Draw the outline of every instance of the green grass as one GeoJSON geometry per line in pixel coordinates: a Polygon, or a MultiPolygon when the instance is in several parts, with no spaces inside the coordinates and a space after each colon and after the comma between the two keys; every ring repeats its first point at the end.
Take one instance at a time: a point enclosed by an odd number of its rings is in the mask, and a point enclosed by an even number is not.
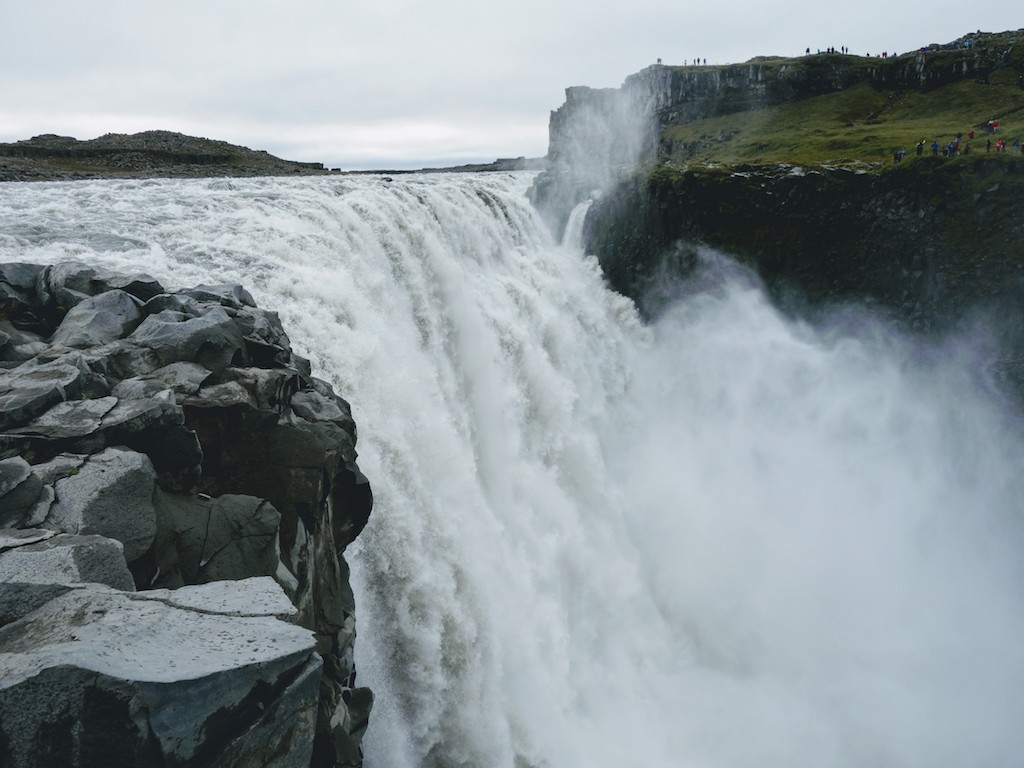
{"type": "MultiPolygon", "coordinates": [[[[966,79],[928,91],[904,89],[862,81],[847,89],[775,107],[700,120],[667,128],[662,132],[663,160],[700,164],[719,163],[727,165],[768,163],[817,164],[891,164],[894,150],[905,147],[913,158],[916,144],[923,138],[928,146],[934,139],[941,147],[961,132],[965,140],[970,129],[976,130],[971,153],[984,152],[986,139],[1004,138],[1009,145],[1016,136],[1024,140],[1024,89],[1018,88],[1018,78],[1024,67],[1024,60],[994,73],[986,84],[966,79]],[[997,136],[992,136],[981,128],[992,118],[1001,121],[997,136]]],[[[792,60],[790,66],[813,67],[818,56],[792,60]]],[[[864,58],[862,66],[870,66],[873,60],[864,58]]]]}

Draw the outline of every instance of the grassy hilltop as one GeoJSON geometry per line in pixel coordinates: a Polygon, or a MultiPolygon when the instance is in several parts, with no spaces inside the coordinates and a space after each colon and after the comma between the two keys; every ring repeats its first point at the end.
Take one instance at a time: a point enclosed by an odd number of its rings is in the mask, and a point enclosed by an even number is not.
{"type": "MultiPolygon", "coordinates": [[[[842,72],[842,80],[850,85],[841,90],[762,109],[713,117],[665,127],[661,136],[661,161],[677,163],[853,165],[862,163],[882,167],[892,164],[893,151],[905,148],[914,158],[917,142],[947,144],[959,131],[966,143],[969,130],[976,131],[970,152],[984,152],[986,140],[1024,138],[1024,90],[1019,81],[1024,72],[1024,38],[1013,32],[980,35],[971,49],[952,44],[884,59],[844,54],[814,54],[793,59],[763,58],[755,60],[762,68],[783,68],[789,80],[809,79],[826,67],[842,72]],[[987,54],[995,58],[991,72],[982,77],[960,79],[924,89],[871,78],[871,71],[883,67],[926,65],[931,69],[953,71],[966,56],[987,54]],[[1000,121],[996,136],[985,131],[988,120],[1000,121]]],[[[715,67],[690,67],[698,71],[715,67]]]]}

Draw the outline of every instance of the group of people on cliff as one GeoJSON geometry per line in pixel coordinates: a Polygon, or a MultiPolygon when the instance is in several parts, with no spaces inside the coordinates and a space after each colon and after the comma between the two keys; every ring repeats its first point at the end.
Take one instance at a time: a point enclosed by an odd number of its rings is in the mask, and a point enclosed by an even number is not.
{"type": "MultiPolygon", "coordinates": [[[[965,141],[962,132],[957,132],[954,138],[942,145],[934,139],[929,146],[932,156],[952,157],[971,154],[971,142],[975,139],[976,131],[972,129],[967,132],[965,141]]],[[[991,137],[986,139],[985,149],[987,153],[992,151],[1001,152],[1011,151],[1017,153],[1023,152],[1020,137],[1015,137],[1009,145],[1002,137],[993,141],[991,137]]],[[[995,134],[999,129],[999,120],[991,120],[983,126],[989,134],[995,134]]],[[[909,153],[904,149],[899,149],[893,152],[893,163],[899,163],[909,153]]],[[[926,146],[926,139],[921,139],[916,146],[916,156],[923,156],[926,146]]]]}
{"type": "MultiPolygon", "coordinates": [[[[841,46],[838,50],[833,45],[825,49],[824,53],[829,54],[833,54],[840,53],[846,55],[850,54],[849,48],[845,46],[841,46]]],[[[894,52],[883,51],[883,52],[874,55],[869,52],[865,54],[865,57],[870,58],[874,56],[881,58],[886,58],[895,57],[899,55],[894,52]]],[[[805,55],[811,55],[812,51],[810,47],[805,48],[805,55]]],[[[816,54],[821,54],[823,51],[819,48],[816,49],[816,54]]]]}

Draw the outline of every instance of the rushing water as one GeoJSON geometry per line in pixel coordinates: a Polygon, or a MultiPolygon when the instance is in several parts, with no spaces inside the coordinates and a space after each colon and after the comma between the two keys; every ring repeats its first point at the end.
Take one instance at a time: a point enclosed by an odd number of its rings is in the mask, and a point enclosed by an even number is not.
{"type": "Polygon", "coordinates": [[[0,185],[0,260],[46,262],[72,258],[125,270],[147,271],[175,288],[202,282],[242,282],[264,307],[279,310],[295,347],[351,402],[360,431],[360,464],[374,487],[376,505],[369,527],[350,550],[359,612],[358,675],[378,696],[365,747],[371,767],[472,766],[484,768],[758,767],[1007,766],[1024,755],[1024,533],[1024,446],[1016,412],[986,388],[967,338],[930,348],[910,342],[856,311],[823,329],[780,317],[750,276],[709,252],[702,282],[651,327],[641,325],[630,302],[604,289],[597,263],[579,253],[576,238],[554,243],[524,198],[530,174],[464,176],[116,182],[0,185]]]}

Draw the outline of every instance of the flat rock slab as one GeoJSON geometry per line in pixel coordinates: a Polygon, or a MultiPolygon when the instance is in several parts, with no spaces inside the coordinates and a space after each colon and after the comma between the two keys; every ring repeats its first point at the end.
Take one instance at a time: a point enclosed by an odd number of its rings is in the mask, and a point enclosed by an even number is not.
{"type": "MultiPolygon", "coordinates": [[[[93,581],[123,591],[134,591],[135,585],[124,557],[122,544],[118,541],[100,536],[77,536],[61,534],[40,539],[27,538],[25,545],[0,550],[0,590],[7,589],[7,583],[69,584],[93,581]]],[[[11,540],[10,535],[0,540],[11,540]]]]}
{"type": "Polygon", "coordinates": [[[159,600],[176,607],[191,609],[228,616],[250,617],[259,616],[271,616],[287,620],[297,617],[297,610],[273,578],[264,576],[234,581],[219,581],[197,586],[189,586],[171,590],[164,589],[150,590],[139,594],[146,599],[159,600]]]}
{"type": "Polygon", "coordinates": [[[289,601],[269,578],[194,587],[181,597],[165,593],[126,593],[94,586],[73,588],[0,629],[0,762],[13,767],[41,765],[39,755],[49,749],[49,764],[90,764],[88,750],[101,743],[109,764],[137,764],[141,754],[161,753],[161,765],[220,765],[222,754],[232,754],[231,765],[247,756],[262,755],[260,765],[309,765],[321,667],[310,631],[274,618],[289,601]],[[56,746],[48,741],[67,716],[82,724],[56,746]],[[101,702],[102,717],[95,716],[101,702]]]}

